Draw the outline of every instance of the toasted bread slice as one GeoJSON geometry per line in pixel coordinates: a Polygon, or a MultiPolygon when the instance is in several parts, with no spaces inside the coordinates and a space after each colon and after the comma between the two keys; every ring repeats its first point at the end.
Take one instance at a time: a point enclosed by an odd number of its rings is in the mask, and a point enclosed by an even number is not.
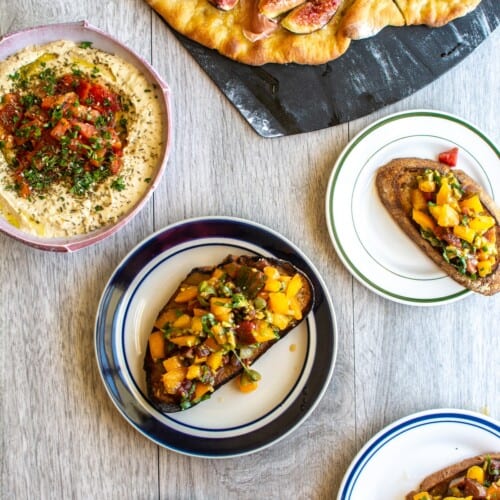
{"type": "Polygon", "coordinates": [[[500,475],[499,471],[500,463],[500,453],[496,452],[494,453],[487,453],[466,459],[460,462],[437,471],[426,477],[420,484],[417,490],[411,491],[406,495],[405,500],[426,499],[423,493],[427,492],[428,495],[427,500],[433,500],[433,497],[442,497],[452,494],[452,489],[456,487],[455,494],[465,492],[471,494],[473,488],[477,491],[483,488],[485,489],[495,483],[499,486],[492,486],[491,489],[500,492],[500,475]],[[476,474],[469,469],[475,466],[483,469],[482,479],[476,474]],[[470,485],[465,481],[466,477],[470,481],[470,485]]]}
{"type": "MultiPolygon", "coordinates": [[[[376,185],[381,200],[392,217],[409,237],[450,277],[468,289],[486,295],[491,295],[500,291],[500,210],[482,187],[464,172],[435,161],[417,158],[397,158],[377,170],[376,185]],[[414,191],[419,189],[419,177],[426,176],[426,171],[435,172],[436,188],[434,192],[423,193],[426,200],[425,206],[419,210],[425,214],[421,217],[427,221],[429,216],[432,220],[424,227],[416,221],[414,191]],[[437,204],[440,179],[446,177],[453,196],[448,203],[437,204]],[[466,208],[462,210],[461,205],[466,198],[471,198],[475,195],[480,201],[481,215],[466,208]],[[468,221],[479,218],[494,225],[486,230],[480,229],[473,232],[468,221]],[[445,206],[458,224],[452,224],[439,209],[428,207],[432,205],[445,206]],[[441,226],[435,218],[439,212],[443,217],[441,226]],[[489,250],[487,254],[481,253],[480,244],[489,250]],[[486,257],[490,259],[487,264],[478,262],[486,257]],[[469,240],[460,238],[464,232],[469,240]],[[462,225],[459,231],[454,225],[462,225]]],[[[474,227],[480,224],[476,220],[474,227]]]]}
{"type": "Polygon", "coordinates": [[[144,363],[148,395],[152,403],[162,412],[169,413],[189,408],[209,397],[211,393],[240,374],[240,388],[245,392],[254,388],[260,375],[249,366],[305,318],[313,306],[314,294],[312,283],[304,273],[287,261],[257,256],[229,256],[217,266],[196,268],[189,273],[160,312],[150,335],[144,363]]]}

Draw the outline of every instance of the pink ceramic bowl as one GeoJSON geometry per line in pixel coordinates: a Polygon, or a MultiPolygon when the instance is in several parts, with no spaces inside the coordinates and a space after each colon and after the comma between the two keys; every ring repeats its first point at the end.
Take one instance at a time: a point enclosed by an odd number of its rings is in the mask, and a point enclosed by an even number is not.
{"type": "Polygon", "coordinates": [[[10,33],[0,38],[0,61],[30,45],[40,45],[59,40],[66,40],[78,42],[83,41],[92,42],[93,47],[117,55],[139,69],[149,82],[156,85],[159,90],[160,104],[164,119],[163,136],[163,144],[157,167],[146,192],[131,210],[114,224],[89,233],[67,238],[44,238],[31,235],[16,228],[0,216],[0,231],[22,242],[39,249],[51,251],[70,252],[75,251],[99,242],[117,231],[133,218],[144,206],[159,183],[166,166],[170,150],[172,130],[171,125],[170,91],[168,86],[151,66],[146,61],[113,37],[90,25],[85,21],[40,26],[10,33]]]}

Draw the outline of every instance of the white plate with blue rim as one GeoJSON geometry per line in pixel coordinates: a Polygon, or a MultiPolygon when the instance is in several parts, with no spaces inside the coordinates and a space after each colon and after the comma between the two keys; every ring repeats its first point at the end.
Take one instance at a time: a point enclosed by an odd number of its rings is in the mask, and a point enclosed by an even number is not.
{"type": "Polygon", "coordinates": [[[454,147],[459,147],[458,167],[477,181],[494,200],[500,200],[500,152],[491,139],[473,125],[458,117],[443,112],[426,110],[414,110],[394,114],[379,120],[364,129],[351,140],[335,163],[328,184],[326,196],[326,216],[329,233],[336,252],[345,266],[358,281],[375,293],[390,300],[408,305],[429,306],[453,302],[464,298],[472,293],[450,278],[412,242],[392,218],[379,199],[375,184],[376,170],[394,158],[413,157],[437,160],[438,154],[454,147]]]}
{"type": "Polygon", "coordinates": [[[337,350],[337,329],[333,305],[324,282],[312,263],[296,246],[275,231],[250,221],[229,217],[205,217],[179,222],[153,234],[130,252],[114,271],[105,288],[100,301],[95,326],[95,348],[99,370],[109,396],[122,415],[134,428],[157,444],[186,455],[210,458],[224,458],[248,454],[266,448],[287,436],[310,415],[324,394],[332,376],[337,350]],[[181,280],[195,267],[217,264],[228,255],[260,255],[287,260],[307,274],[314,286],[314,308],[303,321],[253,364],[262,376],[258,390],[243,395],[231,381],[217,390],[210,399],[184,411],[166,414],[160,412],[148,401],[143,363],[148,337],[158,313],[176,289],[181,280]]]}
{"type": "Polygon", "coordinates": [[[417,488],[423,479],[434,472],[467,458],[486,453],[500,452],[500,422],[482,414],[466,410],[454,409],[434,409],[413,414],[396,421],[383,429],[371,438],[358,453],[347,470],[341,483],[337,500],[404,500],[406,494],[417,488]]]}

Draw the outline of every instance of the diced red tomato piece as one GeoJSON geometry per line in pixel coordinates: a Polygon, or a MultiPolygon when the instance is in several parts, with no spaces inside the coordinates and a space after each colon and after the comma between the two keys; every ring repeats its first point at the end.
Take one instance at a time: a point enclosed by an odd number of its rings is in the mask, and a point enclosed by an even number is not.
{"type": "Polygon", "coordinates": [[[16,182],[18,183],[19,187],[19,195],[23,198],[28,198],[31,193],[31,189],[29,185],[22,175],[20,174],[19,174],[15,176],[16,182]]]}
{"type": "Polygon", "coordinates": [[[42,99],[41,104],[42,109],[49,109],[53,108],[57,106],[65,105],[69,105],[75,103],[77,99],[77,94],[74,92],[66,92],[68,93],[47,96],[42,99]]]}
{"type": "Polygon", "coordinates": [[[64,135],[71,127],[71,123],[65,118],[61,118],[51,131],[50,135],[55,138],[57,139],[61,139],[64,135]]]}
{"type": "Polygon", "coordinates": [[[110,172],[113,174],[117,174],[120,170],[122,166],[122,161],[121,157],[117,156],[114,156],[111,161],[110,166],[110,172]]]}
{"type": "Polygon", "coordinates": [[[90,105],[100,110],[105,111],[111,111],[115,112],[121,109],[119,100],[118,95],[98,84],[95,84],[90,87],[88,92],[88,96],[91,101],[90,105]]]}
{"type": "Polygon", "coordinates": [[[16,94],[6,94],[4,97],[4,101],[2,105],[0,105],[0,128],[8,133],[12,133],[15,131],[17,124],[22,120],[23,110],[18,98],[16,94]]]}
{"type": "Polygon", "coordinates": [[[439,154],[438,158],[439,162],[443,163],[451,167],[453,167],[457,165],[458,155],[458,147],[455,147],[447,151],[445,151],[439,154]]]}
{"type": "Polygon", "coordinates": [[[80,100],[80,101],[84,101],[88,98],[90,87],[91,89],[91,83],[87,80],[80,80],[80,81],[77,87],[76,91],[80,100]]]}
{"type": "Polygon", "coordinates": [[[89,123],[78,121],[74,123],[75,127],[80,133],[84,138],[89,139],[96,136],[98,134],[97,130],[95,126],[89,123]]]}

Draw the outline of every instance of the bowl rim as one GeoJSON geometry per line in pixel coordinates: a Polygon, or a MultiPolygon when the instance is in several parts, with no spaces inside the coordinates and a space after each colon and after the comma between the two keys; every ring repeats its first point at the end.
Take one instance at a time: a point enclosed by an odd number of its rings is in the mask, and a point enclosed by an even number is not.
{"type": "Polygon", "coordinates": [[[108,44],[116,48],[118,53],[127,55],[131,63],[144,73],[147,79],[158,87],[164,122],[162,133],[163,146],[160,155],[158,167],[145,193],[133,207],[114,224],[108,225],[88,233],[68,237],[48,238],[39,237],[18,229],[7,222],[4,218],[0,217],[0,232],[32,247],[44,250],[58,252],[73,252],[95,244],[107,238],[122,228],[137,215],[150,198],[160,182],[169,158],[172,144],[172,127],[171,90],[167,83],[152,65],[148,61],[115,37],[85,20],[47,24],[15,30],[0,36],[0,61],[18,52],[27,46],[44,44],[59,40],[70,39],[70,32],[76,41],[79,34],[89,34],[99,50],[111,52],[100,47],[99,42],[103,45],[108,44]]]}

